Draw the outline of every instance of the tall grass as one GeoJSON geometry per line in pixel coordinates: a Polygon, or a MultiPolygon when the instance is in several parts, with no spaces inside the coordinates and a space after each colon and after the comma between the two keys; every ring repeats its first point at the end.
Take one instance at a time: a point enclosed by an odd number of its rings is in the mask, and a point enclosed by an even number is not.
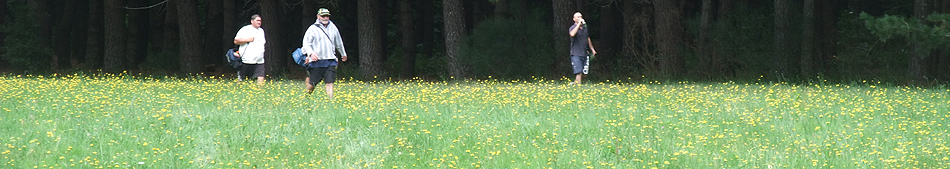
{"type": "Polygon", "coordinates": [[[309,96],[303,93],[302,81],[274,80],[262,86],[218,78],[173,79],[130,78],[125,76],[77,77],[2,76],[0,84],[0,168],[78,168],[95,167],[177,168],[597,168],[945,168],[950,165],[948,88],[883,87],[870,83],[851,85],[814,85],[770,84],[622,83],[569,86],[559,81],[474,81],[459,83],[409,81],[386,83],[370,83],[342,80],[336,84],[336,100],[328,100],[320,90],[309,96]]]}

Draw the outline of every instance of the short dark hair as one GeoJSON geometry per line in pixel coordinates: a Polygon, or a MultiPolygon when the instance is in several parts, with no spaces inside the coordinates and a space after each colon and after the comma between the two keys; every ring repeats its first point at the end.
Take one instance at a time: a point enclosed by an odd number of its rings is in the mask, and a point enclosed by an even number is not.
{"type": "Polygon", "coordinates": [[[253,20],[257,18],[258,18],[262,17],[258,14],[255,14],[251,16],[250,19],[253,20]]]}

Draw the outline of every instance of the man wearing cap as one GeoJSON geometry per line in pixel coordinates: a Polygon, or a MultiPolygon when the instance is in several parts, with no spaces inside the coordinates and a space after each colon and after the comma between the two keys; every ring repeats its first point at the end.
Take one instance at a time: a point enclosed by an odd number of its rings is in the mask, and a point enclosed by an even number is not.
{"type": "Polygon", "coordinates": [[[308,28],[303,38],[301,50],[303,54],[307,55],[307,67],[308,75],[306,92],[309,94],[313,92],[314,86],[322,80],[326,85],[326,91],[328,98],[333,99],[333,85],[336,74],[336,68],[338,63],[335,52],[339,52],[341,56],[341,61],[346,61],[347,57],[339,31],[335,24],[330,19],[330,13],[328,9],[321,7],[318,11],[318,18],[313,25],[308,28]]]}
{"type": "Polygon", "coordinates": [[[264,53],[265,49],[264,45],[266,42],[264,31],[261,27],[261,15],[255,14],[251,16],[250,24],[241,28],[237,33],[234,39],[234,45],[240,45],[238,52],[244,65],[238,72],[238,81],[242,81],[242,78],[257,77],[257,81],[260,86],[264,83],[264,53]]]}

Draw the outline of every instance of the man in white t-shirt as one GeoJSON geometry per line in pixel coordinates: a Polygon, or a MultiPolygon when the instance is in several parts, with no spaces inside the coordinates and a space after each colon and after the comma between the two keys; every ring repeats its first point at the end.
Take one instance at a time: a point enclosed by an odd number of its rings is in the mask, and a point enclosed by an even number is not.
{"type": "Polygon", "coordinates": [[[261,27],[261,16],[255,13],[251,18],[250,24],[243,27],[238,31],[234,39],[234,45],[240,45],[238,52],[244,64],[238,71],[238,81],[242,81],[242,77],[257,77],[258,84],[262,85],[264,82],[264,56],[265,48],[264,46],[266,42],[264,31],[261,27]]]}

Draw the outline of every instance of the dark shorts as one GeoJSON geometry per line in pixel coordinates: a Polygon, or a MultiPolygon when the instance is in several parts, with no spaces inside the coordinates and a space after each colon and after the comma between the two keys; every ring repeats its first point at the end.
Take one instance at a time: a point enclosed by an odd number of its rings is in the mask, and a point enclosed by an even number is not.
{"type": "Polygon", "coordinates": [[[320,67],[324,67],[337,66],[338,64],[336,60],[319,60],[317,61],[308,63],[306,67],[305,68],[305,72],[307,72],[307,77],[310,77],[310,73],[309,69],[311,68],[320,67]]]}
{"type": "Polygon", "coordinates": [[[239,72],[239,79],[242,77],[264,77],[265,75],[264,65],[262,64],[244,64],[241,68],[239,72]]]}
{"type": "Polygon", "coordinates": [[[589,61],[588,63],[589,57],[587,56],[576,56],[572,55],[571,58],[571,62],[573,70],[573,74],[579,74],[583,73],[584,75],[588,74],[589,61]]]}
{"type": "Polygon", "coordinates": [[[321,80],[326,83],[334,83],[335,79],[336,66],[331,66],[329,67],[313,67],[307,68],[308,73],[310,80],[310,85],[314,85],[318,84],[321,80]]]}

